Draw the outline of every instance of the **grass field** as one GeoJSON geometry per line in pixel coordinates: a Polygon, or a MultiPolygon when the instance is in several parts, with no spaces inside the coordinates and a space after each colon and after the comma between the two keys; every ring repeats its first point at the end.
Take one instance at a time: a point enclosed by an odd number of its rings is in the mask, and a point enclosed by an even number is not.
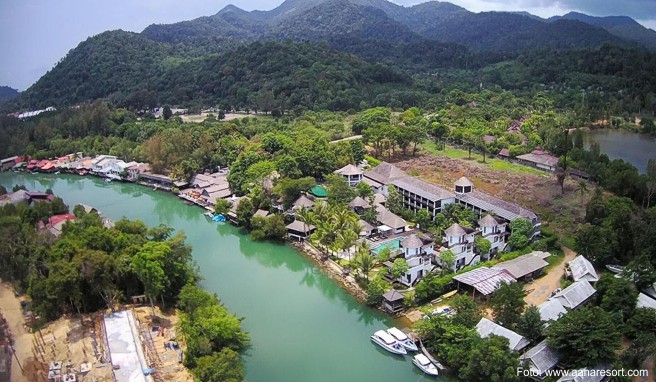
{"type": "MultiPolygon", "coordinates": [[[[471,161],[475,161],[484,166],[489,166],[490,169],[521,174],[525,173],[548,177],[548,174],[542,171],[526,166],[521,165],[498,159],[493,156],[486,156],[485,163],[483,161],[483,156],[477,153],[472,152],[471,157],[471,161]]],[[[438,150],[435,143],[429,141],[422,144],[421,147],[428,152],[434,155],[457,159],[469,160],[469,155],[467,150],[460,149],[447,145],[444,150],[438,150]]]]}

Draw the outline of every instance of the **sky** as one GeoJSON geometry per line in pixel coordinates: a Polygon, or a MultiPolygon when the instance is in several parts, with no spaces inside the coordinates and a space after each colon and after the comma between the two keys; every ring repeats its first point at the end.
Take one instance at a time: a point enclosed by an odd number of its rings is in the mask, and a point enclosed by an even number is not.
{"type": "MultiPolygon", "coordinates": [[[[245,10],[269,10],[279,5],[283,0],[0,0],[0,53],[0,85],[7,85],[23,91],[60,61],[67,52],[89,37],[107,30],[122,29],[128,31],[139,32],[152,23],[171,23],[214,14],[226,5],[231,3],[245,10]]],[[[489,11],[526,11],[542,17],[565,14],[570,11],[578,11],[596,16],[627,15],[636,19],[644,25],[656,30],[656,0],[451,0],[451,2],[474,12],[489,11]]],[[[422,0],[392,0],[400,5],[412,5],[423,2],[422,0]]]]}

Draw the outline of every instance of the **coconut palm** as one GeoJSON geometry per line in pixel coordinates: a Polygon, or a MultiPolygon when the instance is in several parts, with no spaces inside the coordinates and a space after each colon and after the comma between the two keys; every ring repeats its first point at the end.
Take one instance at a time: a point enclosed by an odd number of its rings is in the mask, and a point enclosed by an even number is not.
{"type": "Polygon", "coordinates": [[[339,243],[339,247],[343,250],[348,250],[349,260],[351,260],[351,252],[350,248],[355,244],[359,236],[353,229],[347,229],[338,232],[337,237],[337,242],[339,243]]]}
{"type": "Polygon", "coordinates": [[[355,265],[364,275],[367,282],[369,281],[369,273],[374,267],[376,263],[375,257],[368,251],[360,249],[357,253],[354,261],[355,265]]]}
{"type": "Polygon", "coordinates": [[[295,212],[296,218],[304,223],[304,228],[307,233],[308,227],[308,226],[312,224],[312,211],[306,207],[302,207],[295,212]]]}

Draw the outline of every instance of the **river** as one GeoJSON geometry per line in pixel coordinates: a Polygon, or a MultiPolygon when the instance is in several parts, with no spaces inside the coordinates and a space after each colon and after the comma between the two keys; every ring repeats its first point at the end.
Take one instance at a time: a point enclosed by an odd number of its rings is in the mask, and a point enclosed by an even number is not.
{"type": "Polygon", "coordinates": [[[52,175],[1,173],[0,184],[10,190],[16,184],[23,184],[30,190],[45,190],[49,188],[72,208],[77,204],[87,204],[100,210],[104,217],[117,220],[123,217],[142,220],[150,226],[165,224],[177,230],[184,230],[187,235],[187,242],[193,246],[193,255],[203,277],[202,286],[209,291],[217,293],[227,308],[244,318],[243,326],[251,334],[251,345],[244,356],[247,381],[253,382],[332,382],[403,381],[412,382],[424,379],[424,375],[410,362],[411,358],[391,355],[369,341],[370,333],[394,324],[390,318],[361,304],[320,271],[314,264],[289,246],[254,241],[231,225],[211,222],[204,216],[200,208],[187,205],[173,195],[138,185],[114,182],[106,183],[100,179],[70,175],[52,175]]]}
{"type": "Polygon", "coordinates": [[[647,164],[649,159],[656,159],[656,138],[648,135],[617,129],[601,129],[584,132],[584,143],[586,148],[589,148],[591,144],[595,142],[599,144],[601,152],[606,154],[612,159],[621,159],[633,165],[642,173],[646,173],[647,164]]]}

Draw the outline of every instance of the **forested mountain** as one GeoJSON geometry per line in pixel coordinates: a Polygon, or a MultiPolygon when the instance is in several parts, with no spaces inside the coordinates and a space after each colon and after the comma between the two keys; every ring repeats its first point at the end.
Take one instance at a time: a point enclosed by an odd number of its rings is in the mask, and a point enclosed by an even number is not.
{"type": "Polygon", "coordinates": [[[17,90],[7,86],[0,86],[0,104],[1,104],[7,101],[16,97],[20,94],[17,90]]]}
{"type": "Polygon", "coordinates": [[[622,16],[596,17],[576,12],[571,12],[562,16],[551,17],[549,20],[559,20],[564,19],[581,21],[585,23],[603,28],[612,34],[627,40],[635,42],[652,50],[656,50],[656,31],[647,28],[643,26],[630,17],[622,16]]]}
{"type": "Polygon", "coordinates": [[[474,13],[450,3],[432,1],[410,7],[403,7],[385,0],[287,0],[274,10],[248,12],[231,5],[212,16],[169,25],[152,25],[145,29],[143,34],[158,41],[172,42],[201,37],[217,37],[251,41],[256,40],[283,39],[305,40],[322,39],[333,40],[345,35],[361,38],[391,39],[408,43],[418,39],[427,39],[440,42],[456,43],[478,51],[516,52],[528,49],[563,49],[596,47],[606,42],[619,43],[626,42],[625,38],[643,44],[641,40],[606,30],[604,26],[573,18],[547,21],[530,15],[506,12],[492,12],[474,13]]]}

